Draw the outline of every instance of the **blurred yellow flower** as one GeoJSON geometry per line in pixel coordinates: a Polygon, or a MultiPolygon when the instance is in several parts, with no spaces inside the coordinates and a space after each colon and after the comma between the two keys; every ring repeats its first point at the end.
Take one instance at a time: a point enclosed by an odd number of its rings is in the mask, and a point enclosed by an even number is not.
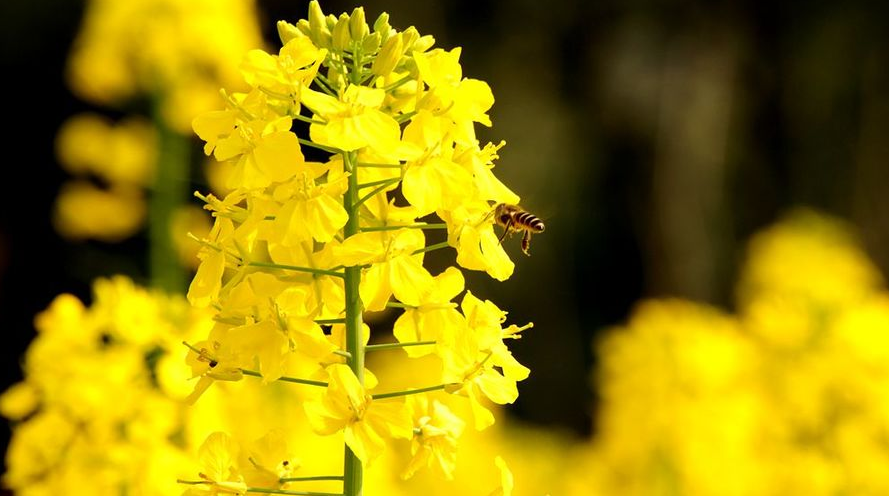
{"type": "Polygon", "coordinates": [[[121,2],[114,0],[93,0],[88,2],[82,25],[70,54],[68,69],[68,80],[73,90],[84,99],[101,104],[118,106],[139,95],[150,95],[163,98],[161,112],[168,124],[182,133],[187,133],[194,116],[217,105],[219,86],[233,87],[240,83],[237,62],[245,52],[262,45],[254,4],[252,0],[142,0],[121,2]]]}
{"type": "Polygon", "coordinates": [[[91,174],[111,184],[126,184],[136,186],[147,186],[152,179],[156,158],[156,145],[157,137],[154,129],[148,121],[137,117],[128,117],[114,123],[99,114],[85,113],[73,116],[66,121],[59,130],[56,139],[56,150],[59,162],[71,174],[82,177],[91,174]]]}
{"type": "Polygon", "coordinates": [[[329,385],[323,397],[315,401],[306,402],[304,406],[308,419],[316,433],[327,436],[343,430],[345,443],[353,450],[358,458],[367,465],[384,451],[386,440],[392,438],[410,438],[412,430],[410,415],[403,402],[383,401],[374,401],[361,385],[349,366],[336,364],[329,367],[330,380],[329,385]]]}
{"type": "Polygon", "coordinates": [[[63,236],[70,239],[96,239],[109,242],[116,242],[131,236],[142,227],[146,214],[146,207],[143,191],[139,188],[123,186],[107,189],[100,188],[87,181],[76,180],[63,185],[57,198],[53,216],[53,223],[57,231],[63,236]]]}

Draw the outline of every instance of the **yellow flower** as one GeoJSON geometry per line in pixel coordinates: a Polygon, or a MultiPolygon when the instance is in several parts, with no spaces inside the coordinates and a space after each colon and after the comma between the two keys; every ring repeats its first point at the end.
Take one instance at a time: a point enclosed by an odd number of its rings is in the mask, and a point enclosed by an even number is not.
{"type": "Polygon", "coordinates": [[[414,422],[414,434],[411,445],[412,458],[402,474],[402,478],[411,478],[419,469],[429,468],[449,480],[453,478],[453,473],[456,467],[457,441],[463,431],[465,423],[444,405],[436,400],[429,400],[426,396],[418,395],[408,397],[407,404],[411,409],[414,422]]]}
{"type": "Polygon", "coordinates": [[[486,271],[491,277],[501,281],[508,279],[512,274],[515,266],[504,250],[494,230],[492,216],[492,207],[486,202],[472,202],[460,206],[452,210],[439,212],[440,217],[448,224],[448,243],[457,249],[457,263],[466,269],[486,271]]]}
{"type": "Polygon", "coordinates": [[[363,463],[368,464],[385,449],[385,439],[394,438],[410,439],[412,432],[412,422],[408,411],[403,403],[374,401],[361,385],[349,367],[341,364],[329,366],[330,382],[325,394],[320,400],[305,402],[305,411],[314,431],[322,435],[328,435],[344,430],[344,439],[346,443],[363,463]]]}
{"type": "Polygon", "coordinates": [[[473,145],[476,141],[473,123],[477,122],[489,127],[492,123],[486,113],[494,103],[494,97],[487,83],[479,80],[462,78],[462,69],[459,63],[461,50],[459,47],[447,52],[441,49],[436,49],[426,53],[414,53],[414,59],[420,74],[420,81],[429,86],[429,93],[423,96],[421,108],[445,115],[455,123],[454,138],[463,145],[473,145]]]}
{"type": "Polygon", "coordinates": [[[286,432],[279,429],[269,431],[266,435],[250,444],[247,449],[241,450],[238,466],[242,468],[241,472],[247,485],[251,487],[273,488],[277,489],[285,485],[279,479],[289,477],[299,466],[299,462],[293,458],[288,450],[286,439],[286,432]]]}
{"type": "Polygon", "coordinates": [[[161,102],[161,113],[171,126],[183,133],[188,131],[188,124],[195,115],[212,107],[219,87],[238,84],[237,60],[249,49],[258,47],[262,42],[253,1],[233,0],[137,0],[125,2],[96,1],[88,2],[81,28],[74,43],[68,62],[68,80],[73,90],[82,98],[104,104],[123,105],[138,95],[164,96],[161,102]]]}
{"type": "Polygon", "coordinates": [[[317,118],[323,120],[324,124],[313,123],[310,127],[310,138],[316,143],[345,151],[351,151],[370,146],[384,155],[392,154],[399,148],[400,128],[394,118],[379,110],[385,97],[384,91],[355,85],[349,85],[339,99],[304,87],[301,95],[302,103],[312,110],[317,118]]]}
{"type": "Polygon", "coordinates": [[[300,110],[299,105],[303,88],[307,87],[315,77],[320,66],[327,54],[326,50],[317,48],[308,37],[298,37],[287,42],[280,50],[278,56],[274,56],[258,49],[248,52],[241,64],[241,71],[247,83],[253,87],[262,88],[273,100],[283,100],[287,114],[298,115],[300,110]]]}
{"type": "Polygon", "coordinates": [[[480,351],[478,339],[470,330],[465,328],[456,332],[456,336],[452,345],[442,349],[441,353],[443,361],[443,383],[451,385],[445,389],[452,393],[457,393],[468,397],[476,430],[482,430],[492,425],[495,419],[492,414],[482,403],[485,397],[498,404],[514,403],[518,396],[516,381],[495,370],[490,359],[493,353],[480,351]]]}
{"type": "Polygon", "coordinates": [[[191,489],[184,494],[236,494],[241,495],[246,494],[247,486],[242,475],[236,467],[239,452],[239,448],[234,440],[228,435],[222,432],[214,432],[208,436],[199,449],[198,455],[201,471],[198,475],[205,481],[207,488],[191,489]]]}
{"type": "Polygon", "coordinates": [[[348,219],[348,215],[342,204],[342,196],[347,187],[347,177],[342,175],[337,176],[331,172],[324,183],[318,184],[304,176],[294,181],[275,188],[274,196],[278,198],[286,198],[280,210],[276,213],[274,225],[279,235],[277,239],[285,246],[295,246],[312,238],[321,243],[329,242],[346,223],[348,219]]]}
{"type": "Polygon", "coordinates": [[[506,319],[506,313],[501,310],[492,302],[488,300],[482,302],[468,291],[461,302],[461,309],[466,319],[467,326],[474,333],[481,351],[491,353],[491,363],[501,368],[504,376],[516,381],[524,380],[529,376],[530,370],[519,363],[513,356],[504,343],[504,339],[518,339],[520,331],[532,325],[529,324],[521,329],[513,325],[504,330],[501,325],[506,319]]]}
{"type": "Polygon", "coordinates": [[[33,412],[37,407],[39,403],[39,391],[31,384],[25,381],[14,384],[0,396],[0,414],[11,420],[21,420],[33,412]]]}
{"type": "MultiPolygon", "coordinates": [[[[450,267],[434,278],[433,285],[428,293],[421,298],[419,306],[406,308],[404,312],[396,321],[393,328],[393,334],[399,342],[408,342],[434,340],[441,344],[452,341],[450,335],[463,324],[462,316],[457,312],[455,304],[449,301],[463,291],[464,279],[458,268],[450,267]]],[[[418,357],[432,352],[433,348],[426,346],[413,346],[404,348],[409,357],[418,357]]]]}
{"type": "Polygon", "coordinates": [[[142,119],[130,117],[113,124],[103,117],[95,114],[85,113],[69,118],[59,130],[56,140],[56,149],[60,164],[72,174],[81,175],[92,174],[112,184],[125,184],[135,186],[143,186],[148,184],[152,177],[156,159],[155,143],[157,138],[151,124],[142,119]]]}
{"type": "MultiPolygon", "coordinates": [[[[198,252],[198,256],[201,260],[194,278],[190,284],[187,295],[189,302],[194,306],[205,307],[218,298],[222,285],[222,279],[226,265],[226,254],[222,247],[209,245],[198,252]]],[[[230,219],[218,216],[207,238],[210,243],[221,243],[233,235],[234,228],[230,219]]]]}
{"type": "Polygon", "coordinates": [[[405,197],[418,211],[421,216],[435,211],[453,208],[469,198],[473,192],[472,185],[473,177],[469,170],[453,161],[453,139],[450,132],[452,127],[447,120],[435,116],[429,111],[420,111],[406,128],[404,134],[405,141],[414,145],[425,152],[415,160],[407,164],[402,186],[405,197]]]}
{"type": "Polygon", "coordinates": [[[193,123],[193,130],[208,143],[204,147],[206,155],[212,152],[219,161],[237,160],[235,169],[229,179],[229,185],[234,188],[251,189],[263,188],[273,183],[287,180],[306,168],[298,138],[291,131],[292,119],[288,116],[265,115],[265,97],[256,91],[248,95],[236,95],[229,100],[230,109],[221,111],[211,111],[196,117],[193,123]]]}
{"type": "Polygon", "coordinates": [[[196,343],[191,347],[185,361],[192,369],[193,378],[200,377],[192,392],[186,399],[186,403],[193,404],[216,380],[231,381],[240,381],[243,376],[241,369],[252,365],[251,357],[243,350],[236,347],[237,341],[233,343],[226,339],[231,326],[216,325],[208,340],[196,343]]]}
{"type": "Polygon", "coordinates": [[[142,227],[146,214],[146,207],[142,191],[134,187],[120,186],[107,190],[99,188],[87,181],[78,180],[67,183],[63,186],[56,201],[53,218],[54,227],[62,236],[72,239],[96,239],[109,242],[116,242],[131,236],[142,227]]]}
{"type": "Polygon", "coordinates": [[[413,254],[425,245],[425,237],[420,230],[401,229],[397,231],[373,232],[360,233],[345,240],[334,252],[334,256],[347,266],[372,264],[369,268],[363,271],[360,291],[362,300],[368,312],[382,310],[391,295],[407,305],[418,306],[433,285],[433,278],[422,265],[423,253],[413,254]]]}
{"type": "Polygon", "coordinates": [[[489,493],[489,496],[511,496],[514,485],[514,480],[513,475],[503,458],[499,456],[495,456],[495,464],[500,472],[500,487],[489,493]]]}

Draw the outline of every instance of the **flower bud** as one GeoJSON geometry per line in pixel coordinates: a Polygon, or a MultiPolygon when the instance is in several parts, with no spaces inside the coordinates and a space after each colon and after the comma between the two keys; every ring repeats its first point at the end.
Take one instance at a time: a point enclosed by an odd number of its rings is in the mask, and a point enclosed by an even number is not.
{"type": "Polygon", "coordinates": [[[366,54],[370,54],[374,53],[379,49],[381,42],[381,34],[376,32],[368,36],[365,36],[362,43],[362,52],[366,54]]]}
{"type": "Polygon", "coordinates": [[[300,19],[296,25],[297,28],[302,34],[311,38],[311,29],[310,25],[308,21],[304,19],[300,19]]]}
{"type": "Polygon", "coordinates": [[[381,76],[385,76],[392,72],[401,58],[403,53],[402,35],[397,35],[389,38],[385,43],[373,63],[371,70],[374,75],[381,76]]]}
{"type": "Polygon", "coordinates": [[[346,86],[346,84],[342,72],[334,66],[328,68],[327,74],[327,78],[331,85],[333,89],[337,90],[346,86]]]}
{"type": "Polygon", "coordinates": [[[328,32],[324,15],[317,0],[312,0],[309,5],[308,20],[313,40],[318,44],[320,43],[323,38],[323,33],[328,32]]]}
{"type": "Polygon", "coordinates": [[[303,37],[304,35],[297,26],[282,20],[277,22],[277,29],[280,40],[281,38],[282,45],[286,45],[290,41],[296,38],[303,37]]]}
{"type": "Polygon", "coordinates": [[[414,42],[413,46],[409,47],[411,52],[425,52],[434,45],[435,41],[434,37],[430,35],[424,35],[414,42]]]}
{"type": "Polygon", "coordinates": [[[365,13],[363,7],[358,7],[353,10],[349,20],[350,21],[349,26],[351,38],[357,41],[361,41],[365,36],[369,34],[369,28],[366,21],[365,13]]]}
{"type": "Polygon", "coordinates": [[[390,31],[391,27],[389,23],[389,17],[388,13],[383,12],[376,20],[374,23],[374,32],[380,34],[381,38],[381,43],[385,43],[391,35],[390,31]]]}
{"type": "Polygon", "coordinates": [[[401,33],[403,46],[407,49],[411,48],[414,44],[420,37],[419,33],[415,27],[411,26],[406,29],[401,33]]]}
{"type": "Polygon", "coordinates": [[[341,51],[348,49],[352,40],[349,29],[349,17],[347,14],[343,13],[334,27],[332,33],[332,46],[334,50],[341,51]]]}

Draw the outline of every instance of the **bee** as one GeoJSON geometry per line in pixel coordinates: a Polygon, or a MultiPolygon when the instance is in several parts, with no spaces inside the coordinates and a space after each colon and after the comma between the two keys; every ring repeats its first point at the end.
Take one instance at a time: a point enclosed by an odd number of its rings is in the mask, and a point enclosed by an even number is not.
{"type": "Polygon", "coordinates": [[[522,250],[525,255],[529,255],[531,234],[542,233],[545,229],[545,225],[538,217],[526,211],[517,205],[502,203],[495,205],[493,213],[495,223],[504,228],[504,232],[499,239],[500,244],[506,236],[514,232],[523,232],[521,244],[522,250]]]}

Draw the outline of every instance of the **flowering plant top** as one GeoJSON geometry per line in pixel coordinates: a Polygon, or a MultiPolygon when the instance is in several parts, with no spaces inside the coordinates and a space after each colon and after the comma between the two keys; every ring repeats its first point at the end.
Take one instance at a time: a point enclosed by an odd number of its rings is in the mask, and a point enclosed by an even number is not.
{"type": "MultiPolygon", "coordinates": [[[[465,396],[471,404],[472,424],[481,430],[495,421],[483,402],[511,403],[518,397],[516,382],[527,378],[529,370],[517,362],[504,343],[528,327],[504,326],[506,312],[465,290],[461,268],[484,271],[500,281],[509,278],[514,268],[495,231],[495,222],[505,226],[504,235],[523,227],[494,217],[496,205],[516,205],[520,199],[492,174],[502,143],[479,146],[474,124],[492,125],[487,113],[495,100],[487,83],[462,76],[459,47],[446,52],[413,28],[395,31],[384,13],[369,27],[361,7],[339,17],[323,14],[317,2],[310,3],[308,20],[277,23],[283,46],[276,55],[253,49],[240,66],[250,92],[223,94],[227,108],[199,116],[192,125],[205,144],[205,152],[233,166],[227,197],[202,196],[216,220],[210,235],[202,241],[201,264],[187,294],[193,305],[214,307],[217,323],[205,341],[190,344],[189,362],[198,381],[190,399],[194,401],[217,380],[239,380],[245,375],[315,386],[319,393],[305,402],[305,412],[316,433],[324,435],[342,433],[347,449],[343,478],[345,494],[360,494],[362,466],[377,458],[390,438],[412,439],[414,459],[404,473],[408,475],[427,465],[450,477],[456,464],[456,441],[465,423],[435,397],[465,396]],[[439,356],[441,383],[405,391],[375,392],[377,379],[363,366],[366,351],[402,347],[410,358],[432,354],[439,356]],[[402,310],[393,332],[398,343],[368,345],[372,332],[364,322],[364,314],[389,308],[402,310]],[[435,276],[423,266],[425,252],[456,248],[456,264],[435,276]],[[447,230],[446,242],[427,245],[427,230],[447,230]],[[305,148],[323,151],[326,162],[307,161],[305,148]]],[[[224,436],[207,440],[217,475],[196,482],[189,491],[248,491],[242,469],[221,467],[218,456],[234,460],[224,436]]],[[[281,490],[290,480],[282,472],[269,490],[281,490]]]]}

